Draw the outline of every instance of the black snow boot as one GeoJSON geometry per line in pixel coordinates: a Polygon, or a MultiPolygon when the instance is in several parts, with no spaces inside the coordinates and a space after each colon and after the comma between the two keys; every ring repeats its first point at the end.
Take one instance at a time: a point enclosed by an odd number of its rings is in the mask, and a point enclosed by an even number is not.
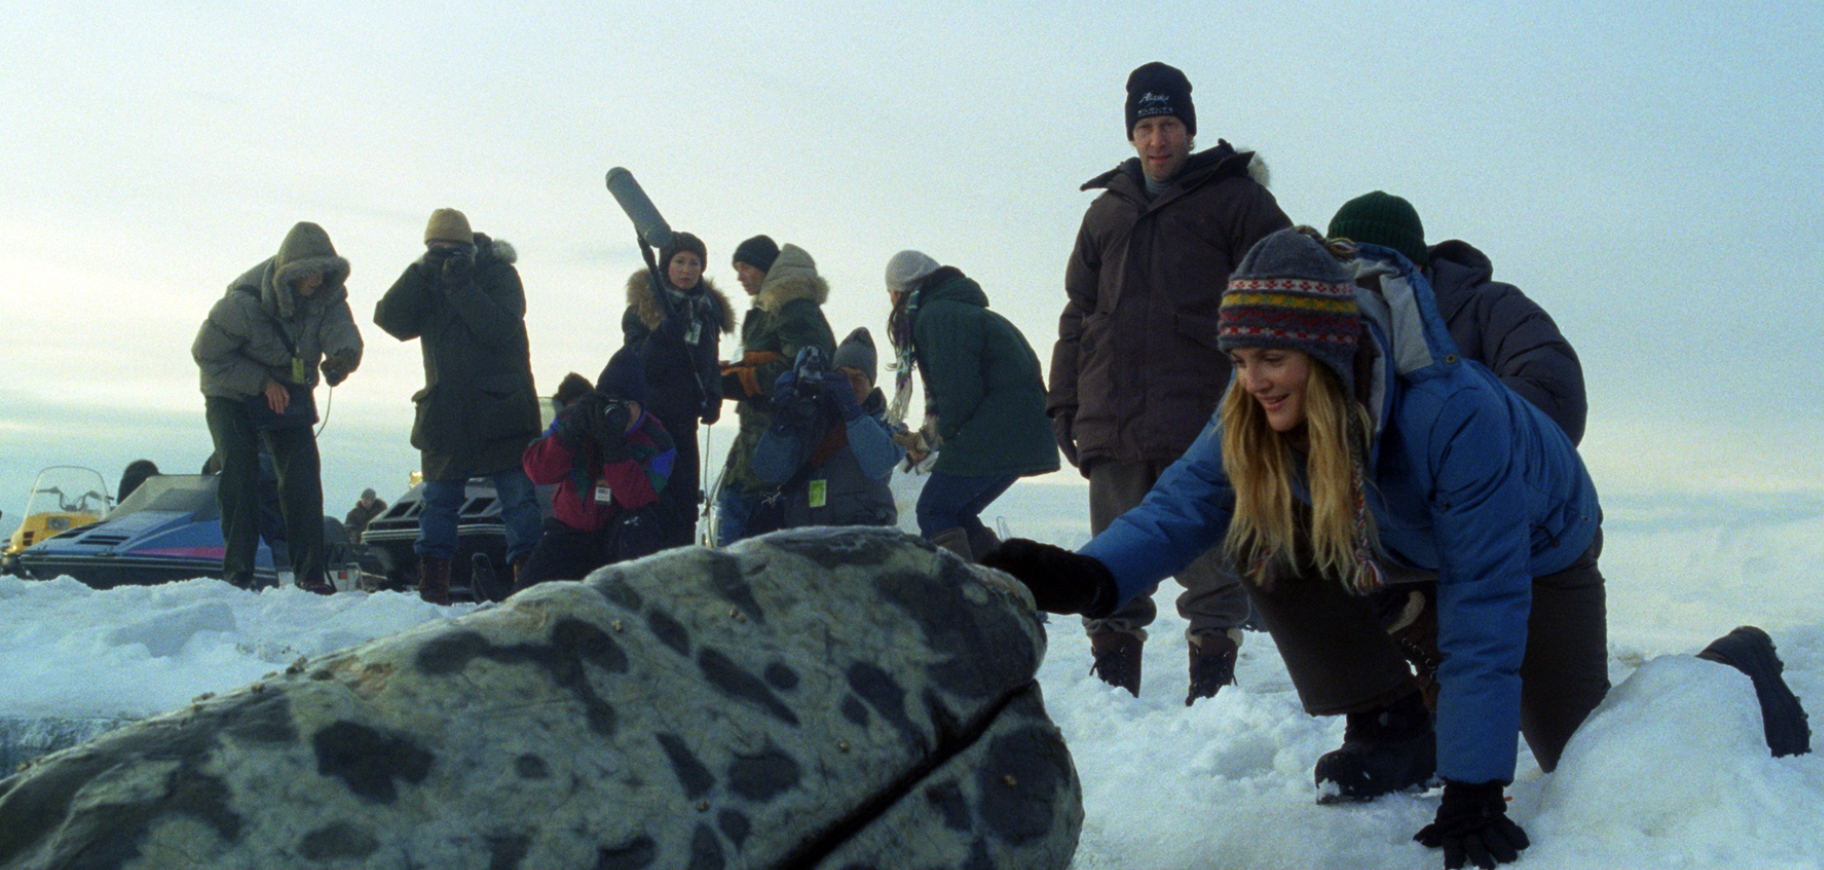
{"type": "Polygon", "coordinates": [[[1732,666],[1746,674],[1752,680],[1761,708],[1766,740],[1773,756],[1802,755],[1810,752],[1810,731],[1806,714],[1797,698],[1783,679],[1783,665],[1768,634],[1757,626],[1741,626],[1713,642],[1696,656],[1700,658],[1732,666]]]}
{"type": "Polygon", "coordinates": [[[1343,746],[1319,758],[1314,774],[1320,804],[1371,800],[1388,793],[1427,786],[1435,774],[1436,741],[1432,720],[1420,693],[1414,692],[1382,708],[1348,715],[1343,746]]]}

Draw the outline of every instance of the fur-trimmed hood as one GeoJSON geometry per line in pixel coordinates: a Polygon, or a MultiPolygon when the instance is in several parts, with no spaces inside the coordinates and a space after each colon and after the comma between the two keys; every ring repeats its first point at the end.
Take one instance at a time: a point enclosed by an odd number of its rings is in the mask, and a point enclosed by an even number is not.
{"type": "Polygon", "coordinates": [[[349,261],[337,254],[325,230],[315,223],[301,221],[289,231],[276,255],[248,272],[231,284],[230,293],[243,285],[257,287],[263,305],[283,320],[294,320],[303,308],[321,308],[346,299],[345,283],[350,271],[349,261]],[[299,297],[294,287],[308,274],[321,274],[323,279],[319,289],[309,297],[299,297]]]}
{"type": "MultiPolygon", "coordinates": [[[[642,268],[632,273],[626,282],[626,297],[628,306],[648,330],[656,330],[665,318],[665,309],[652,287],[650,270],[642,268]]],[[[686,297],[700,296],[708,301],[716,321],[714,325],[723,333],[733,333],[735,325],[734,311],[728,298],[706,277],[699,280],[700,293],[679,294],[686,297]]]]}
{"type": "Polygon", "coordinates": [[[827,282],[817,274],[814,261],[807,252],[793,244],[782,245],[778,258],[769,270],[760,292],[754,297],[754,306],[776,315],[787,303],[801,299],[809,299],[821,307],[827,301],[829,290],[827,282]]]}

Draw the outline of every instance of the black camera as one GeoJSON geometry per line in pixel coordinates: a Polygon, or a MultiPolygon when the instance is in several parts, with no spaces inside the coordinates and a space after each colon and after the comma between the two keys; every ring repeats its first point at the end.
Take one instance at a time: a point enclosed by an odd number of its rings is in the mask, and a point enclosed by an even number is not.
{"type": "Polygon", "coordinates": [[[631,409],[627,401],[618,399],[611,399],[602,406],[602,426],[607,433],[618,434],[626,432],[629,423],[632,418],[631,409]]]}

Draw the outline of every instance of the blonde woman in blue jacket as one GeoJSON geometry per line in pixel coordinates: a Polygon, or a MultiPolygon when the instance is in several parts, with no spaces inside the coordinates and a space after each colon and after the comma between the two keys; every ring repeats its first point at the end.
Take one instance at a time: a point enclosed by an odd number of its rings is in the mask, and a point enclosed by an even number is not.
{"type": "MultiPolygon", "coordinates": [[[[1523,733],[1543,769],[1553,769],[1568,738],[1608,690],[1599,503],[1589,475],[1562,428],[1480,366],[1458,356],[1427,285],[1408,262],[1374,246],[1328,248],[1304,228],[1274,232],[1256,245],[1232,274],[1219,311],[1219,344],[1230,356],[1236,374],[1211,425],[1143,500],[1077,553],[1015,539],[983,561],[1023,580],[1041,609],[1095,617],[1146,591],[1216,544],[1242,573],[1309,714],[1347,716],[1344,746],[1320,758],[1315,771],[1321,802],[1368,799],[1442,779],[1445,785],[1436,821],[1414,838],[1444,850],[1447,867],[1512,861],[1529,841],[1506,815],[1503,792],[1516,767],[1515,731],[1523,733]],[[1436,581],[1437,684],[1435,723],[1369,595],[1391,583],[1436,581]]],[[[1704,654],[1735,665],[1790,703],[1786,723],[1804,724],[1764,632],[1741,628],[1704,654]]],[[[1768,713],[1769,743],[1779,755],[1773,715],[1768,713]]]]}

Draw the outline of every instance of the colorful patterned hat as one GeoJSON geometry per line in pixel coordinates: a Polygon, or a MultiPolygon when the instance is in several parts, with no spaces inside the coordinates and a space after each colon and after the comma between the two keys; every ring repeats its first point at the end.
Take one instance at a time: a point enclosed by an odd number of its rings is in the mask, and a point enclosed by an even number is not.
{"type": "Polygon", "coordinates": [[[1361,332],[1359,310],[1354,297],[1355,287],[1348,273],[1329,251],[1299,229],[1283,229],[1267,236],[1254,245],[1232,272],[1219,308],[1218,345],[1224,352],[1243,347],[1277,347],[1301,350],[1332,369],[1342,380],[1351,395],[1355,387],[1354,358],[1361,332]]]}

